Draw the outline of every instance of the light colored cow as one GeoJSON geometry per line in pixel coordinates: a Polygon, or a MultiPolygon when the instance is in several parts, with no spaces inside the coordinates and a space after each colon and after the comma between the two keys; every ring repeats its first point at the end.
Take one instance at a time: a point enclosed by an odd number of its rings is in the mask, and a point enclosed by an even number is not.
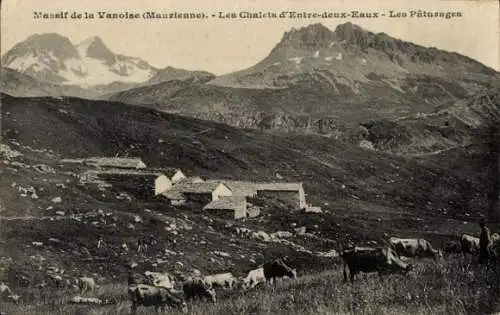
{"type": "Polygon", "coordinates": [[[3,296],[12,295],[13,293],[10,288],[10,287],[5,284],[4,282],[0,282],[0,292],[1,296],[3,296]]]}
{"type": "Polygon", "coordinates": [[[145,271],[144,275],[149,279],[154,286],[168,288],[166,289],[171,289],[174,287],[175,283],[175,278],[171,275],[168,273],[153,272],[149,271],[145,271]]]}
{"type": "Polygon", "coordinates": [[[10,301],[16,304],[19,304],[20,298],[20,296],[16,294],[13,293],[9,286],[8,286],[3,282],[1,282],[0,285],[0,299],[10,301]]]}
{"type": "Polygon", "coordinates": [[[259,284],[260,283],[265,283],[265,277],[263,267],[262,267],[255,269],[251,270],[243,280],[243,286],[245,289],[249,288],[253,288],[259,284]]]}
{"type": "Polygon", "coordinates": [[[478,254],[479,252],[479,238],[466,234],[462,234],[460,239],[461,249],[463,254],[478,254]]]}
{"type": "Polygon", "coordinates": [[[233,287],[237,284],[237,280],[233,275],[233,274],[229,272],[230,273],[223,273],[212,275],[205,276],[204,279],[205,282],[210,284],[214,287],[220,287],[228,289],[233,289],[233,287]]]}
{"type": "Polygon", "coordinates": [[[434,257],[436,260],[443,257],[441,250],[437,250],[433,248],[432,244],[428,241],[424,239],[412,238],[403,238],[391,237],[389,240],[390,245],[396,252],[399,256],[412,257],[434,257]]]}
{"type": "Polygon", "coordinates": [[[97,298],[92,298],[86,297],[76,296],[71,298],[70,303],[75,304],[92,304],[99,305],[103,304],[103,301],[101,299],[97,298]]]}

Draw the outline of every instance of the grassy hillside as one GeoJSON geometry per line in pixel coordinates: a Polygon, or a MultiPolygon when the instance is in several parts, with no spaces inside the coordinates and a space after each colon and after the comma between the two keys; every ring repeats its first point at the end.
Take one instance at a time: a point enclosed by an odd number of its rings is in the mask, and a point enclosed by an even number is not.
{"type": "MultiPolygon", "coordinates": [[[[496,178],[491,171],[494,160],[488,157],[486,148],[479,145],[471,152],[457,151],[441,160],[439,156],[406,159],[312,135],[278,134],[233,128],[225,125],[182,117],[119,103],[68,98],[57,100],[50,98],[16,98],[3,95],[2,100],[2,148],[0,156],[0,208],[1,242],[0,280],[9,283],[22,297],[22,301],[37,301],[20,310],[54,311],[50,306],[39,306],[40,301],[67,301],[71,288],[50,283],[50,289],[36,289],[50,274],[49,267],[56,266],[65,270],[62,278],[69,279],[79,275],[90,275],[111,291],[103,295],[116,295],[115,287],[123,288],[127,265],[136,261],[140,270],[155,270],[186,273],[195,268],[207,273],[230,271],[239,276],[267,260],[286,255],[302,275],[321,271],[339,263],[318,253],[341,248],[346,242],[373,243],[392,235],[425,237],[437,245],[464,232],[476,233],[476,222],[488,209],[496,178]],[[177,166],[189,175],[199,175],[209,178],[227,178],[247,180],[269,180],[304,181],[308,202],[322,207],[324,213],[310,214],[291,212],[279,202],[264,203],[261,217],[239,221],[218,219],[198,209],[171,207],[161,200],[141,201],[129,190],[126,198],[122,188],[80,184],[76,177],[79,170],[71,167],[61,168],[57,162],[60,158],[115,154],[139,156],[151,167],[177,166]],[[152,242],[147,252],[137,254],[136,241],[144,236],[152,242]],[[244,227],[269,235],[268,239],[253,235],[238,235],[235,227],[244,227]],[[107,243],[103,249],[96,249],[97,235],[102,235],[107,243]],[[289,237],[270,237],[276,231],[290,231],[289,237]],[[129,250],[121,248],[125,242],[129,250]]],[[[273,313],[275,303],[284,297],[280,293],[255,309],[249,302],[243,302],[241,312],[273,313]]],[[[298,288],[313,287],[324,278],[297,281],[297,298],[306,299],[308,293],[298,288]]],[[[350,312],[348,300],[339,306],[328,304],[317,306],[326,313],[331,310],[350,312]]],[[[239,304],[241,297],[220,304],[209,312],[216,313],[239,304]]],[[[67,307],[66,312],[87,312],[85,307],[67,307]]],[[[108,311],[121,313],[121,306],[108,311]]],[[[9,306],[8,311],[19,312],[9,306]]]]}
{"type": "MultiPolygon", "coordinates": [[[[354,284],[342,283],[342,269],[334,267],[317,274],[301,274],[297,280],[279,282],[276,287],[263,286],[247,292],[239,292],[223,293],[216,304],[197,302],[189,304],[189,314],[294,314],[455,314],[489,314],[498,310],[497,305],[499,297],[498,292],[499,285],[495,272],[477,268],[469,259],[464,260],[457,256],[448,256],[445,262],[438,265],[430,261],[418,261],[414,270],[408,277],[393,275],[380,280],[373,274],[360,276],[354,284]]],[[[114,297],[116,304],[104,306],[78,306],[64,303],[69,299],[68,294],[57,300],[57,305],[41,304],[16,306],[8,305],[4,307],[8,314],[25,314],[29,313],[48,314],[90,313],[95,314],[129,314],[130,302],[125,300],[126,286],[122,284],[106,285],[99,289],[99,296],[114,297]]],[[[140,307],[137,314],[150,314],[153,309],[140,307]]],[[[170,314],[183,314],[171,309],[170,314]]]]}
{"type": "MultiPolygon", "coordinates": [[[[390,218],[394,222],[394,213],[403,216],[407,212],[424,213],[436,213],[442,206],[454,213],[467,212],[472,205],[480,212],[485,200],[480,196],[489,190],[484,165],[480,164],[471,167],[470,176],[457,177],[452,169],[428,167],[424,161],[419,162],[368,150],[313,135],[275,134],[233,128],[225,125],[161,113],[153,110],[109,102],[98,102],[75,99],[56,100],[43,98],[19,99],[4,96],[3,136],[35,148],[52,149],[57,157],[74,157],[94,155],[121,155],[140,156],[150,167],[173,166],[180,167],[189,174],[220,178],[231,178],[249,180],[276,180],[277,173],[288,181],[300,180],[304,182],[311,203],[322,205],[332,212],[345,213],[346,208],[355,213],[371,212],[368,208],[375,204],[393,209],[390,218]]],[[[460,155],[461,163],[468,164],[474,156],[460,155]]]]}

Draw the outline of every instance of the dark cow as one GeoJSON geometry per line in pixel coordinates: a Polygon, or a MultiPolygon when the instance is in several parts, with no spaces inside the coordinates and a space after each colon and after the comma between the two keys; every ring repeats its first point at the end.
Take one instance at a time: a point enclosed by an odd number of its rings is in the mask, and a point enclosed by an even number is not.
{"type": "Polygon", "coordinates": [[[163,310],[164,312],[166,306],[175,308],[180,309],[185,313],[187,313],[187,305],[183,298],[175,295],[172,291],[166,288],[152,286],[144,284],[135,285],[129,286],[128,291],[129,297],[132,302],[131,310],[132,314],[135,314],[139,305],[146,306],[144,307],[155,306],[155,311],[163,310]]]}
{"type": "Polygon", "coordinates": [[[401,238],[391,237],[389,240],[390,245],[396,252],[399,256],[412,257],[432,257],[436,259],[442,258],[442,254],[441,250],[437,250],[433,248],[432,244],[428,241],[424,239],[401,238]]]}
{"type": "Polygon", "coordinates": [[[142,274],[133,272],[129,272],[127,278],[128,287],[129,286],[131,286],[139,284],[146,284],[153,285],[152,281],[146,276],[142,274]]]}
{"type": "Polygon", "coordinates": [[[342,254],[343,262],[343,269],[344,281],[347,281],[347,266],[349,269],[351,282],[353,282],[355,275],[361,272],[367,273],[378,272],[380,277],[384,274],[399,272],[406,274],[412,269],[412,265],[403,262],[392,248],[388,247],[378,247],[374,248],[368,247],[360,247],[356,246],[353,248],[343,250],[342,254]]]}
{"type": "Polygon", "coordinates": [[[206,299],[216,303],[216,293],[214,289],[210,283],[206,283],[203,279],[199,278],[191,278],[186,281],[183,285],[183,290],[186,300],[197,299],[197,298],[202,299],[206,299]]]}
{"type": "Polygon", "coordinates": [[[263,268],[264,276],[267,281],[274,283],[277,278],[282,278],[286,276],[293,279],[297,278],[296,271],[297,270],[290,268],[282,259],[278,259],[271,262],[264,263],[263,268]]]}
{"type": "Polygon", "coordinates": [[[463,254],[470,254],[475,255],[479,253],[479,238],[466,234],[462,234],[460,239],[461,249],[463,254]]]}
{"type": "Polygon", "coordinates": [[[443,248],[446,253],[460,253],[462,252],[461,245],[459,241],[448,241],[444,243],[444,248],[443,248]]]}

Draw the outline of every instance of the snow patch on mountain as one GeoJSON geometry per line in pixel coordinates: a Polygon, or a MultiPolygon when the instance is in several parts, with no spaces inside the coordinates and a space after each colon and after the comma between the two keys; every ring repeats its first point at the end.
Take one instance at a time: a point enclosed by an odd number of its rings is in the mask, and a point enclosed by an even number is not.
{"type": "Polygon", "coordinates": [[[115,54],[108,49],[100,37],[91,37],[74,46],[67,38],[55,34],[43,34],[30,37],[17,45],[2,57],[3,66],[32,76],[40,80],[59,84],[87,86],[109,84],[114,82],[135,83],[142,83],[152,78],[159,71],[141,59],[115,54]],[[61,51],[68,52],[63,55],[61,51]],[[52,42],[51,46],[47,41],[52,42]]]}

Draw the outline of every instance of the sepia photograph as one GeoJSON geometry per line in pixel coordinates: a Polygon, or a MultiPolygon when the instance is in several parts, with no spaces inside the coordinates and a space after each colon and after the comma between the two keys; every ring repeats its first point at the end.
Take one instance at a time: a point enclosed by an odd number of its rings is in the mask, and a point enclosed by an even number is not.
{"type": "Polygon", "coordinates": [[[0,315],[250,314],[255,315],[405,314],[500,315],[500,3],[496,0],[250,0],[224,1],[124,0],[5,0],[1,2],[0,121],[0,315]]]}

